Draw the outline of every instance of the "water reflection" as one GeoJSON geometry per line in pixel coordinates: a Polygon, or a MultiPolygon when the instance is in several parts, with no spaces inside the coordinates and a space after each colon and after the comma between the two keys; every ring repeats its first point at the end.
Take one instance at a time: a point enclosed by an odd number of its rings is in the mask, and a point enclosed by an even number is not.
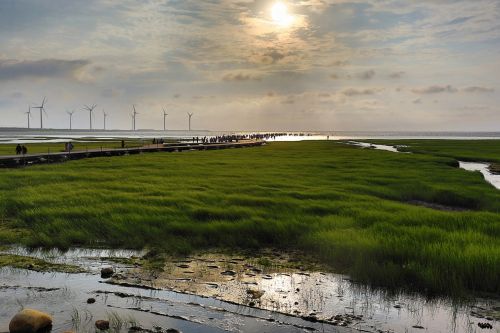
{"type": "Polygon", "coordinates": [[[460,168],[470,171],[478,171],[482,173],[486,181],[487,181],[495,187],[495,188],[500,189],[500,175],[492,173],[489,168],[489,164],[485,163],[471,162],[465,162],[459,161],[460,168]]]}

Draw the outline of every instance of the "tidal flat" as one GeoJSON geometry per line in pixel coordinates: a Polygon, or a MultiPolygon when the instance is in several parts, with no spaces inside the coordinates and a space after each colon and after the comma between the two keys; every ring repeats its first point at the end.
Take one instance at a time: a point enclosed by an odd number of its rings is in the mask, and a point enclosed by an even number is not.
{"type": "MultiPolygon", "coordinates": [[[[153,254],[143,265],[160,276],[168,271],[162,256],[189,256],[212,248],[236,253],[271,248],[285,255],[297,251],[312,258],[324,268],[315,273],[338,274],[359,285],[392,293],[418,293],[423,299],[445,297],[475,300],[481,297],[493,303],[500,291],[500,192],[484,180],[480,172],[470,172],[459,168],[458,160],[498,162],[495,145],[500,146],[500,141],[490,140],[482,149],[477,141],[447,141],[438,148],[428,139],[426,149],[410,155],[357,147],[337,141],[274,142],[262,147],[213,151],[162,153],[71,161],[63,164],[40,165],[19,169],[0,169],[0,244],[16,244],[34,248],[106,247],[143,250],[153,254]]],[[[270,271],[265,274],[298,274],[300,271],[270,271]]],[[[413,147],[411,142],[393,140],[390,144],[413,147]]],[[[189,288],[174,287],[179,292],[189,292],[189,288]]]]}

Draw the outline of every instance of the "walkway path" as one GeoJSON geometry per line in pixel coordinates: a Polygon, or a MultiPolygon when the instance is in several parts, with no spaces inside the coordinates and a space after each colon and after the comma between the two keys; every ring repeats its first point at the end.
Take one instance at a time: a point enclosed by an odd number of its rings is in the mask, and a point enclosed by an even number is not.
{"type": "Polygon", "coordinates": [[[153,144],[140,147],[128,148],[114,148],[92,149],[80,151],[64,152],[18,155],[8,155],[0,156],[0,167],[16,167],[44,163],[62,162],[62,161],[95,157],[116,156],[154,152],[176,152],[194,150],[207,150],[250,147],[261,146],[266,142],[258,140],[243,140],[238,142],[216,143],[183,143],[153,144]]]}

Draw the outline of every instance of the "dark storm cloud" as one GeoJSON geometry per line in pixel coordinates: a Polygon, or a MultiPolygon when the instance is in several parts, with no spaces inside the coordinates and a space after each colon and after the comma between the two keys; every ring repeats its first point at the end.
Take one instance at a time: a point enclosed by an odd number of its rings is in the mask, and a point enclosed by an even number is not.
{"type": "Polygon", "coordinates": [[[0,60],[0,80],[13,80],[28,77],[70,77],[78,70],[89,64],[89,61],[85,60],[72,60],[50,59],[44,59],[40,60],[30,61],[4,60],[0,60]]]}

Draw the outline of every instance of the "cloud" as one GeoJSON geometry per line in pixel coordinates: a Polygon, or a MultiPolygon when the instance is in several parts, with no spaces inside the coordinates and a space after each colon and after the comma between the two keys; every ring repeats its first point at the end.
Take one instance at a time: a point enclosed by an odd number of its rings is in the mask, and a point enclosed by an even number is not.
{"type": "Polygon", "coordinates": [[[342,93],[346,96],[356,96],[371,95],[375,94],[379,92],[384,89],[378,88],[369,88],[363,89],[349,88],[342,91],[342,93]]]}
{"type": "Polygon", "coordinates": [[[21,92],[17,91],[15,92],[14,92],[9,95],[10,97],[15,99],[19,99],[24,97],[24,94],[21,92]]]}
{"type": "Polygon", "coordinates": [[[372,79],[375,75],[376,74],[374,70],[368,70],[357,74],[357,77],[363,80],[368,80],[372,79]]]}
{"type": "Polygon", "coordinates": [[[489,106],[485,105],[467,105],[460,108],[461,110],[470,111],[479,111],[492,109],[489,106]]]}
{"type": "Polygon", "coordinates": [[[253,74],[245,73],[229,73],[224,75],[222,79],[225,81],[234,81],[236,82],[253,81],[251,80],[258,81],[262,79],[260,77],[253,74]]]}
{"type": "Polygon", "coordinates": [[[345,60],[335,60],[337,61],[333,61],[330,65],[333,67],[341,67],[345,66],[349,64],[349,62],[345,60]]]}
{"type": "Polygon", "coordinates": [[[427,94],[448,93],[454,93],[458,92],[458,89],[450,85],[443,86],[437,85],[433,85],[431,86],[420,88],[415,88],[411,90],[413,93],[420,94],[427,94]]]}
{"type": "Polygon", "coordinates": [[[459,17],[452,20],[445,24],[448,25],[452,25],[461,24],[466,22],[475,17],[473,16],[469,16],[465,17],[459,17]]]}
{"type": "Polygon", "coordinates": [[[495,91],[494,89],[489,87],[475,86],[471,86],[463,89],[464,92],[475,93],[491,93],[495,91]]]}
{"type": "Polygon", "coordinates": [[[289,96],[288,96],[284,99],[280,102],[283,104],[295,104],[295,96],[291,95],[289,96]]]}
{"type": "Polygon", "coordinates": [[[0,60],[0,80],[14,80],[29,77],[72,77],[78,71],[89,64],[90,62],[86,60],[72,60],[50,59],[42,59],[33,61],[27,60],[23,61],[13,60],[0,60]]]}
{"type": "Polygon", "coordinates": [[[394,72],[390,74],[389,75],[390,78],[394,79],[398,79],[402,78],[405,74],[405,72],[403,71],[397,71],[399,72],[394,72]]]}
{"type": "Polygon", "coordinates": [[[263,54],[264,57],[270,59],[272,63],[275,63],[281,60],[287,56],[283,53],[277,50],[272,50],[263,54]]]}
{"type": "Polygon", "coordinates": [[[116,97],[122,94],[121,93],[121,92],[113,88],[106,88],[101,91],[101,96],[105,98],[111,98],[116,97]]]}

